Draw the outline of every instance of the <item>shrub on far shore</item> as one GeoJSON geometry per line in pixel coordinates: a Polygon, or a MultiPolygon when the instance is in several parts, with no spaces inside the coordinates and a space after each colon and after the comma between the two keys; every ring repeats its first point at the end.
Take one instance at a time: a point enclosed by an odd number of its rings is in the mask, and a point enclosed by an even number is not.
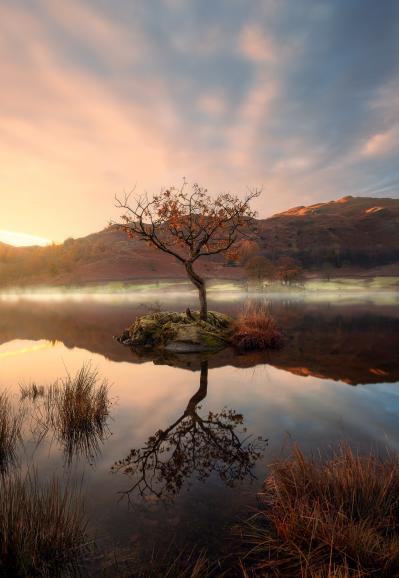
{"type": "Polygon", "coordinates": [[[232,339],[232,343],[238,350],[245,351],[262,350],[276,348],[282,346],[282,336],[273,317],[270,314],[266,305],[262,303],[252,302],[245,306],[242,312],[238,315],[233,332],[232,339]]]}
{"type": "Polygon", "coordinates": [[[240,529],[247,553],[243,556],[244,576],[258,577],[269,576],[293,578],[348,578],[373,577],[386,578],[399,575],[399,459],[395,456],[388,456],[383,460],[372,454],[365,457],[357,456],[347,447],[342,446],[329,460],[324,462],[319,459],[306,458],[299,449],[294,449],[291,459],[278,461],[270,466],[270,472],[260,498],[261,509],[240,529]]]}

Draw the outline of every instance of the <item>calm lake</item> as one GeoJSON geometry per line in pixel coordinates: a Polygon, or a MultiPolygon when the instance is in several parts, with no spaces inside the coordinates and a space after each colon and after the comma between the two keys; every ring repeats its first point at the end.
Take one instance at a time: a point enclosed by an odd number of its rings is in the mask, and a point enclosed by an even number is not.
{"type": "MultiPolygon", "coordinates": [[[[188,306],[195,308],[195,294],[170,294],[160,291],[154,294],[11,296],[0,296],[0,388],[9,392],[15,404],[25,405],[24,443],[20,445],[17,467],[37,467],[39,479],[48,479],[54,474],[82,485],[92,532],[101,546],[118,550],[167,548],[170,543],[202,547],[217,556],[226,532],[234,521],[249,514],[267,472],[267,465],[276,455],[287,454],[295,441],[307,452],[326,451],[344,439],[360,451],[373,448],[378,452],[387,447],[399,451],[399,300],[397,294],[355,296],[333,300],[319,296],[317,301],[295,297],[273,298],[256,295],[256,299],[265,299],[285,336],[285,346],[279,351],[241,356],[227,350],[210,356],[179,355],[164,358],[139,355],[113,340],[136,316],[156,309],[183,310],[188,306]],[[88,447],[67,447],[50,432],[39,434],[32,419],[35,401],[21,400],[20,385],[32,382],[43,386],[77,371],[86,363],[98,370],[99,378],[109,381],[112,404],[106,431],[88,447]],[[127,467],[136,459],[129,473],[111,467],[121,459],[127,467]]],[[[235,314],[249,297],[231,293],[211,296],[210,309],[235,314]]]]}

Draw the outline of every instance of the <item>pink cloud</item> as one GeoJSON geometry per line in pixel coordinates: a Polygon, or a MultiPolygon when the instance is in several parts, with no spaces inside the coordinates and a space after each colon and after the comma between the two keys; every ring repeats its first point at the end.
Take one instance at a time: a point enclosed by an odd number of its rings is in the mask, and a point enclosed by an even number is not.
{"type": "Polygon", "coordinates": [[[215,117],[223,115],[227,111],[227,106],[226,99],[220,94],[210,93],[201,95],[198,99],[197,104],[199,109],[203,112],[211,116],[215,116],[215,117]]]}
{"type": "Polygon", "coordinates": [[[391,153],[396,151],[398,147],[399,143],[399,130],[394,128],[385,132],[375,134],[367,140],[362,149],[363,155],[368,156],[383,156],[391,153]]]}
{"type": "Polygon", "coordinates": [[[247,25],[242,31],[239,38],[239,50],[241,55],[255,62],[272,62],[275,58],[276,54],[276,50],[270,37],[267,36],[261,28],[254,24],[250,25],[247,25]]]}

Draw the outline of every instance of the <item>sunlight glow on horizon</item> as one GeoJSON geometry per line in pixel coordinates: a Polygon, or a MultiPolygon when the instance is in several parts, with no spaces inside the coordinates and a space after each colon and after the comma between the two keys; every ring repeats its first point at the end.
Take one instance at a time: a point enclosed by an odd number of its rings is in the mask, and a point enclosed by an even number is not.
{"type": "Polygon", "coordinates": [[[10,231],[0,230],[0,242],[19,247],[26,246],[44,246],[51,245],[52,241],[38,236],[29,234],[10,231]]]}
{"type": "Polygon", "coordinates": [[[183,174],[190,183],[198,182],[214,194],[227,191],[243,197],[248,188],[260,188],[265,192],[252,205],[262,219],[299,205],[305,206],[346,196],[399,197],[399,176],[397,159],[399,152],[399,72],[397,23],[399,19],[399,1],[362,0],[328,2],[321,0],[230,2],[163,0],[148,2],[77,0],[39,0],[35,2],[0,0],[0,55],[2,88],[0,92],[0,156],[2,160],[0,175],[0,229],[33,232],[58,243],[70,237],[79,238],[103,229],[109,221],[120,218],[113,198],[137,187],[137,193],[157,193],[164,187],[179,186],[183,174]]]}

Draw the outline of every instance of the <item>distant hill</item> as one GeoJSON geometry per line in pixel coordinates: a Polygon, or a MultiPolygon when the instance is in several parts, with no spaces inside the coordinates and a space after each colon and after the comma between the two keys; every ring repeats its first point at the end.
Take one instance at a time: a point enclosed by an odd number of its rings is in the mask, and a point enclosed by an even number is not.
{"type": "Polygon", "coordinates": [[[313,205],[306,207],[300,206],[261,221],[258,228],[259,242],[263,253],[274,260],[282,255],[288,255],[298,260],[305,269],[319,268],[329,266],[333,268],[352,267],[370,268],[399,262],[399,199],[360,197],[347,196],[335,201],[313,205]]]}
{"type": "MultiPolygon", "coordinates": [[[[326,272],[339,275],[350,272],[363,273],[399,274],[399,199],[360,197],[345,197],[339,200],[305,207],[297,207],[263,220],[256,220],[256,232],[252,234],[252,244],[258,254],[276,261],[284,256],[293,257],[300,266],[310,273],[326,272]]],[[[78,284],[98,282],[185,278],[185,271],[175,259],[158,251],[140,240],[128,239],[125,233],[115,228],[109,228],[82,238],[66,240],[63,244],[44,247],[14,247],[0,242],[0,286],[47,284],[78,284]]],[[[199,268],[208,278],[235,279],[245,277],[245,270],[241,263],[226,262],[221,256],[198,261],[199,268]]]]}

